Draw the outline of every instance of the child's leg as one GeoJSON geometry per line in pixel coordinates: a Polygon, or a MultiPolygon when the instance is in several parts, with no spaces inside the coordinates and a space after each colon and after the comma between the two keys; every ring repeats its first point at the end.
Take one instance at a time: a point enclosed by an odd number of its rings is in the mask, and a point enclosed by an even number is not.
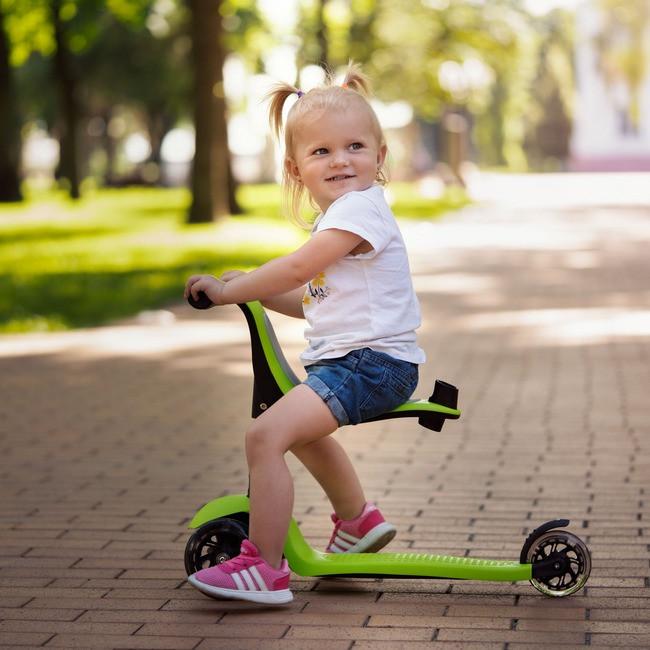
{"type": "Polygon", "coordinates": [[[378,551],[394,538],[396,531],[395,526],[387,522],[375,505],[366,502],[364,493],[352,464],[341,446],[330,436],[290,450],[301,460],[324,489],[332,504],[335,512],[332,518],[335,526],[325,552],[331,553],[352,552],[357,553],[378,551]]]}
{"type": "Polygon", "coordinates": [[[347,454],[338,442],[333,437],[329,436],[307,444],[292,447],[291,452],[295,455],[314,477],[326,493],[338,517],[345,520],[353,519],[361,513],[366,503],[364,492],[356,472],[347,454]]]}
{"type": "Polygon", "coordinates": [[[298,385],[255,420],[246,435],[246,452],[250,476],[250,520],[249,535],[251,540],[258,548],[261,556],[275,568],[279,568],[293,506],[293,481],[284,458],[285,453],[293,447],[305,445],[327,436],[338,428],[338,423],[323,400],[308,386],[298,385]]]}

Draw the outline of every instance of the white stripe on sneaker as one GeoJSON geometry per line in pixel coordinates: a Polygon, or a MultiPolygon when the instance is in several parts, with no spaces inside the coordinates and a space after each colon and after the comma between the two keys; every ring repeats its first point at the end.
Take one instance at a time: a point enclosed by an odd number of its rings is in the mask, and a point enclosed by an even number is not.
{"type": "Polygon", "coordinates": [[[335,544],[340,548],[343,548],[345,551],[355,545],[353,542],[347,541],[338,535],[337,535],[333,542],[335,544]]]}
{"type": "Polygon", "coordinates": [[[343,532],[345,531],[338,530],[336,534],[338,538],[352,543],[352,545],[358,542],[361,538],[356,537],[348,533],[343,532]]]}
{"type": "Polygon", "coordinates": [[[264,591],[268,591],[268,588],[257,567],[254,565],[250,567],[250,572],[254,578],[257,583],[259,590],[264,591]]]}
{"type": "Polygon", "coordinates": [[[254,582],[252,577],[247,569],[244,569],[238,573],[245,581],[247,586],[250,591],[257,591],[258,589],[257,585],[254,582]]]}
{"type": "Polygon", "coordinates": [[[344,553],[348,550],[340,548],[333,543],[328,547],[328,552],[333,553],[344,553]]]}
{"type": "Polygon", "coordinates": [[[231,577],[236,586],[237,590],[242,591],[269,591],[267,586],[257,567],[253,565],[247,569],[230,574],[231,577]]]}
{"type": "Polygon", "coordinates": [[[234,573],[230,574],[236,586],[239,591],[246,591],[246,588],[239,574],[237,573],[234,573]]]}

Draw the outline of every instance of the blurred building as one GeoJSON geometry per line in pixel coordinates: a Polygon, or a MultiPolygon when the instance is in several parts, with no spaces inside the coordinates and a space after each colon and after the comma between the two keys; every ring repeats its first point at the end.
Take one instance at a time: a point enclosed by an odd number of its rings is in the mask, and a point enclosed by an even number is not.
{"type": "Polygon", "coordinates": [[[630,55],[633,46],[628,32],[612,25],[593,2],[581,4],[576,13],[576,93],[570,163],[571,169],[579,171],[635,170],[640,171],[650,170],[650,47],[650,26],[646,25],[640,55],[643,59],[638,69],[645,70],[645,75],[638,86],[632,88],[624,65],[625,57],[630,55]]]}

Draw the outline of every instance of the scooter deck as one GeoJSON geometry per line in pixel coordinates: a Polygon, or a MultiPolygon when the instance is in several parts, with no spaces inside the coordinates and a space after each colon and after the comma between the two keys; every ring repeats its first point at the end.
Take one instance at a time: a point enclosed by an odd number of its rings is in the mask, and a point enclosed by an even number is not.
{"type": "MultiPolygon", "coordinates": [[[[304,538],[293,518],[290,525],[284,552],[292,571],[304,577],[408,577],[460,579],[499,581],[526,581],[532,578],[532,565],[519,562],[413,553],[360,553],[330,554],[314,550],[304,538]]],[[[249,501],[245,495],[230,495],[211,501],[199,510],[190,524],[190,528],[196,528],[214,519],[249,511],[249,501]]]]}

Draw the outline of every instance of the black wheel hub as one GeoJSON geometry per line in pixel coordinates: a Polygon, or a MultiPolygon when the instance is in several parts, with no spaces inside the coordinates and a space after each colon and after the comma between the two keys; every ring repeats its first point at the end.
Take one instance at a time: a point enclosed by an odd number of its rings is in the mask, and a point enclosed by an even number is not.
{"type": "Polygon", "coordinates": [[[533,570],[532,568],[533,577],[543,583],[550,589],[560,591],[569,589],[575,585],[584,570],[584,563],[581,554],[564,539],[558,537],[548,539],[536,549],[532,558],[533,570]]]}
{"type": "Polygon", "coordinates": [[[192,534],[187,543],[184,558],[187,575],[191,575],[199,570],[220,564],[239,554],[242,541],[247,538],[247,523],[229,518],[222,518],[204,524],[192,534]]]}

